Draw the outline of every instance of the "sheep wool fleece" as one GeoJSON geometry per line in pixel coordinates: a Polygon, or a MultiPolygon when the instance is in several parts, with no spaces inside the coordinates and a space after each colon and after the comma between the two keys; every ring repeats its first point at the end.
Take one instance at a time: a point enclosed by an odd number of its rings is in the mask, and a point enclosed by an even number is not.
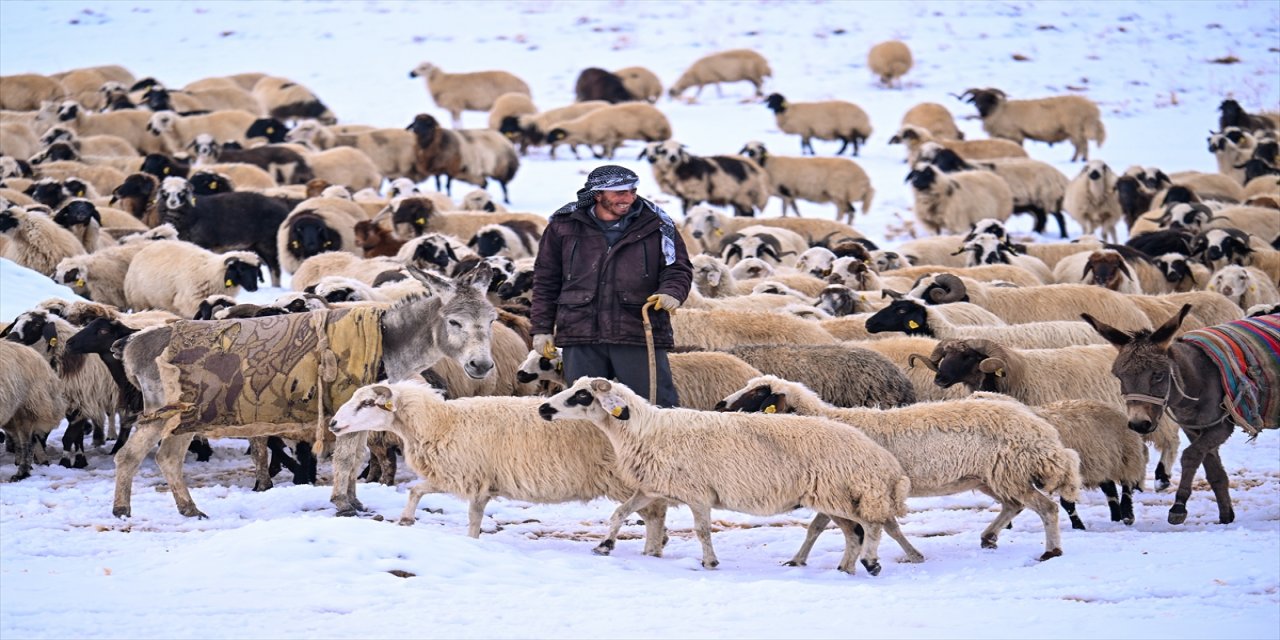
{"type": "MultiPolygon", "coordinates": [[[[173,323],[170,341],[158,362],[166,409],[176,409],[188,417],[176,432],[194,432],[210,427],[229,427],[258,424],[323,423],[325,415],[347,401],[359,387],[376,382],[382,353],[381,310],[353,308],[237,320],[173,323]]],[[[317,426],[317,442],[323,442],[323,426],[317,426]]]]}
{"type": "Polygon", "coordinates": [[[1254,437],[1260,430],[1280,428],[1280,315],[1263,315],[1187,332],[1179,339],[1200,348],[1219,368],[1226,396],[1226,407],[1236,423],[1254,437]]]}

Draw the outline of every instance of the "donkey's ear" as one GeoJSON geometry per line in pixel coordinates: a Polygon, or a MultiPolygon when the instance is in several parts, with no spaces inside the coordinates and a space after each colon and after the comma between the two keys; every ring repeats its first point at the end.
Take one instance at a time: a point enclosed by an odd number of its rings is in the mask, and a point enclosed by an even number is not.
{"type": "Polygon", "coordinates": [[[421,282],[432,295],[446,297],[455,291],[455,286],[453,282],[447,278],[434,273],[424,271],[412,265],[406,265],[406,269],[412,277],[421,282]]]}
{"type": "Polygon", "coordinates": [[[1184,304],[1178,313],[1154,331],[1151,337],[1152,342],[1162,349],[1167,349],[1171,341],[1175,335],[1183,320],[1192,308],[1192,304],[1184,304]]]}
{"type": "Polygon", "coordinates": [[[1088,313],[1081,313],[1082,319],[1088,323],[1105,339],[1118,349],[1119,349],[1130,343],[1133,338],[1128,334],[1102,322],[1096,319],[1088,313]]]}
{"type": "Polygon", "coordinates": [[[476,267],[462,275],[458,281],[459,286],[466,286],[470,287],[483,295],[487,294],[490,282],[492,280],[494,272],[488,262],[479,262],[476,267]]]}

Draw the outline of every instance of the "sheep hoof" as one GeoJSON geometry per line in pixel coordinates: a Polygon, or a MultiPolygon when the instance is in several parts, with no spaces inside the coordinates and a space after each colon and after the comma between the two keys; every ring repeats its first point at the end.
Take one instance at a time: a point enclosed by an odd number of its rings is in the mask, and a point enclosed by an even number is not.
{"type": "Polygon", "coordinates": [[[113,508],[112,513],[113,517],[124,518],[131,517],[131,508],[127,506],[122,507],[118,506],[113,508]]]}
{"type": "Polygon", "coordinates": [[[904,563],[921,563],[925,560],[924,556],[918,553],[911,553],[900,559],[899,558],[899,562],[904,563]]]}
{"type": "Polygon", "coordinates": [[[355,508],[349,507],[343,508],[337,510],[335,515],[338,517],[353,517],[359,514],[355,508]]]}
{"type": "Polygon", "coordinates": [[[1086,530],[1085,524],[1077,517],[1070,517],[1072,528],[1078,530],[1086,530]]]}
{"type": "Polygon", "coordinates": [[[1121,521],[1127,526],[1132,526],[1136,519],[1132,516],[1127,516],[1121,521]]]}
{"type": "Polygon", "coordinates": [[[30,472],[19,472],[9,478],[9,482],[15,482],[20,481],[31,476],[30,472]]]}
{"type": "Polygon", "coordinates": [[[793,559],[782,563],[782,566],[795,567],[802,567],[807,566],[807,562],[799,561],[793,559]]]}
{"type": "Polygon", "coordinates": [[[615,546],[615,541],[612,539],[606,539],[594,548],[593,551],[596,555],[606,556],[610,555],[615,546]]]}
{"type": "Polygon", "coordinates": [[[1168,523],[1174,525],[1179,525],[1184,523],[1188,514],[1185,505],[1181,504],[1174,504],[1171,508],[1168,514],[1168,523]]]}
{"type": "Polygon", "coordinates": [[[1040,561],[1045,561],[1055,557],[1059,557],[1063,555],[1061,548],[1054,548],[1043,553],[1038,559],[1040,561]]]}
{"type": "Polygon", "coordinates": [[[993,536],[990,537],[984,536],[981,541],[981,548],[988,549],[994,549],[998,548],[996,538],[993,536]]]}
{"type": "Polygon", "coordinates": [[[269,490],[273,487],[273,483],[269,480],[264,483],[262,482],[255,482],[253,489],[254,492],[260,492],[269,490]]]}
{"type": "Polygon", "coordinates": [[[201,520],[208,519],[208,516],[193,506],[182,507],[179,510],[182,516],[189,517],[194,517],[201,520]]]}
{"type": "Polygon", "coordinates": [[[410,517],[406,517],[404,518],[400,518],[397,522],[398,525],[403,526],[413,526],[416,522],[416,518],[410,517]]]}
{"type": "Polygon", "coordinates": [[[72,468],[81,469],[87,468],[88,466],[87,460],[84,454],[77,454],[75,457],[74,463],[72,464],[72,468]]]}
{"type": "Polygon", "coordinates": [[[713,560],[709,561],[703,561],[702,566],[706,569],[713,569],[717,568],[719,564],[718,560],[713,560]]]}
{"type": "Polygon", "coordinates": [[[869,561],[866,559],[860,560],[871,576],[878,576],[882,568],[881,564],[877,561],[869,561]]]}

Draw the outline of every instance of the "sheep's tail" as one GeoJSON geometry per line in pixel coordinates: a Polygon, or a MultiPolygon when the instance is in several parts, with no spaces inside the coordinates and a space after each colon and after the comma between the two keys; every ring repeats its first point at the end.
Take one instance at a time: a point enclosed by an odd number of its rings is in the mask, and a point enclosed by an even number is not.
{"type": "Polygon", "coordinates": [[[1044,464],[1040,470],[1038,479],[1046,492],[1059,495],[1062,499],[1072,502],[1078,502],[1081,484],[1079,455],[1076,450],[1062,447],[1053,452],[1044,460],[1044,464]]]}
{"type": "Polygon", "coordinates": [[[895,516],[899,518],[907,516],[906,499],[910,496],[911,488],[911,483],[909,477],[905,475],[900,476],[894,486],[892,494],[895,516]]]}
{"type": "Polygon", "coordinates": [[[1098,147],[1102,147],[1106,138],[1106,131],[1104,126],[1100,119],[1092,121],[1088,138],[1089,137],[1095,140],[1098,147]]]}
{"type": "Polygon", "coordinates": [[[861,201],[862,208],[861,209],[861,214],[865,216],[869,213],[874,195],[875,195],[875,191],[869,184],[861,201]]]}

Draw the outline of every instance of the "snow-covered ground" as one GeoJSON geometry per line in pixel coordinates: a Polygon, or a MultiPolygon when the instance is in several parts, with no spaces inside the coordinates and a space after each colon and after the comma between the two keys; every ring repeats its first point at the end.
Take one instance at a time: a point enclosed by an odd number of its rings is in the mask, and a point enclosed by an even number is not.
{"type": "MultiPolygon", "coordinates": [[[[719,570],[702,570],[687,509],[673,510],[671,541],[662,560],[640,556],[640,540],[624,540],[609,559],[590,554],[614,505],[605,501],[560,506],[491,501],[480,540],[465,537],[466,505],[450,496],[427,496],[414,528],[394,526],[411,474],[402,467],[398,487],[361,485],[360,497],[380,518],[334,519],[326,486],[292,486],[285,473],[270,492],[254,493],[244,441],[217,440],[214,460],[186,464],[195,499],[210,519],[195,522],[178,515],[150,460],[138,475],[131,520],[110,517],[114,465],[103,452],[91,456],[88,470],[41,467],[21,483],[0,484],[0,637],[953,637],[1280,638],[1280,445],[1272,431],[1251,442],[1238,433],[1222,448],[1236,504],[1237,522],[1222,527],[1204,481],[1198,479],[1186,525],[1165,524],[1171,493],[1139,493],[1133,527],[1110,523],[1101,493],[1089,492],[1081,509],[1089,531],[1063,530],[1064,557],[1039,563],[1043,537],[1038,518],[1024,513],[995,550],[980,550],[977,537],[996,512],[981,494],[913,500],[902,527],[929,559],[921,565],[896,564],[899,550],[886,540],[881,576],[839,574],[840,536],[823,536],[807,569],[779,567],[799,545],[808,512],[764,519],[717,511],[719,570]]],[[[1273,2],[1159,3],[544,2],[502,3],[0,2],[0,75],[117,63],[176,87],[203,77],[264,70],[308,85],[345,122],[404,127],[420,111],[449,122],[408,70],[427,59],[452,72],[502,68],[524,77],[542,109],[571,102],[574,78],[583,67],[648,66],[669,85],[693,59],[716,50],[748,46],[766,55],[775,72],[767,88],[795,100],[838,98],[856,101],[870,114],[875,131],[859,159],[878,191],[871,211],[856,226],[887,246],[902,241],[900,216],[911,217],[902,148],[886,144],[907,108],[925,100],[948,105],[969,137],[983,137],[972,107],[949,96],[968,87],[995,86],[1018,98],[1080,91],[1101,105],[1108,141],[1092,154],[1119,170],[1133,164],[1214,171],[1205,143],[1223,97],[1234,96],[1250,111],[1280,106],[1280,6],[1273,2]],[[879,89],[864,62],[870,45],[893,37],[909,43],[917,61],[902,90],[879,89]],[[1238,64],[1211,63],[1231,55],[1238,64]]],[[[779,132],[771,114],[742,83],[704,91],[697,105],[661,100],[677,138],[699,154],[733,153],[749,140],[764,140],[774,154],[798,154],[798,141],[779,132]]],[[[538,151],[526,159],[511,187],[513,209],[546,213],[568,200],[597,160],[550,160],[538,151]]],[[[7,261],[0,261],[0,319],[5,322],[43,298],[69,292],[7,261]]],[[[1028,143],[1029,153],[1075,175],[1070,146],[1028,143]]],[[[679,207],[656,191],[633,143],[616,158],[646,178],[641,190],[677,213],[679,207]]],[[[805,216],[832,217],[830,205],[800,204],[805,216]]],[[[466,113],[465,126],[485,126],[485,113],[466,113]]],[[[0,457],[0,478],[13,474],[12,458],[0,457]]],[[[267,288],[249,299],[271,299],[280,291],[267,288]]],[[[1029,232],[1030,218],[1019,216],[1013,228],[1029,232]]],[[[821,154],[834,153],[834,143],[814,143],[821,154]]]]}

